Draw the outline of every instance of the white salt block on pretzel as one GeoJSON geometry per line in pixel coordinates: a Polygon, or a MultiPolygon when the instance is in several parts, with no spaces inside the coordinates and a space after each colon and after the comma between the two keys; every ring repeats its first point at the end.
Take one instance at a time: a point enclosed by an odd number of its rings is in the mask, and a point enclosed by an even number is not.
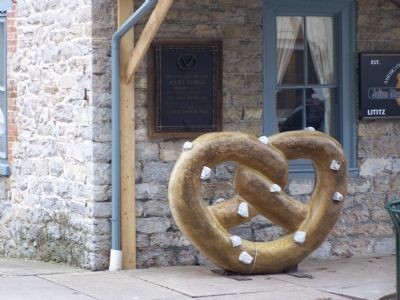
{"type": "Polygon", "coordinates": [[[252,263],[253,261],[253,257],[245,251],[241,252],[241,253],[239,257],[239,261],[243,263],[244,264],[248,265],[252,263]]]}
{"type": "Polygon", "coordinates": [[[335,171],[339,171],[341,167],[341,163],[340,162],[336,160],[332,160],[330,165],[330,169],[335,171]]]}
{"type": "Polygon", "coordinates": [[[238,208],[237,214],[238,213],[241,217],[245,218],[248,218],[249,216],[249,210],[248,203],[246,202],[241,202],[238,208]]]}
{"type": "Polygon", "coordinates": [[[335,192],[333,196],[333,200],[336,202],[340,202],[344,200],[344,196],[339,192],[335,192]]]}
{"type": "Polygon", "coordinates": [[[219,204],[225,202],[225,199],[223,198],[219,198],[213,203],[215,204],[219,204]]]}
{"type": "Polygon", "coordinates": [[[229,238],[231,242],[233,247],[236,248],[234,247],[238,247],[242,245],[242,242],[241,237],[234,235],[236,236],[232,236],[229,238]]]}
{"type": "Polygon", "coordinates": [[[270,190],[271,193],[278,193],[282,191],[280,190],[282,190],[280,186],[276,184],[272,184],[274,185],[271,185],[270,190]]]}
{"type": "Polygon", "coordinates": [[[269,142],[269,138],[265,136],[260,136],[258,140],[263,144],[267,145],[269,142]]]}
{"type": "Polygon", "coordinates": [[[183,146],[183,151],[188,151],[192,149],[193,147],[193,143],[192,143],[188,141],[186,141],[183,146]]]}
{"type": "Polygon", "coordinates": [[[307,127],[303,130],[308,131],[315,132],[316,131],[314,127],[307,127]]]}
{"type": "Polygon", "coordinates": [[[306,240],[306,232],[302,231],[296,231],[293,238],[296,243],[300,244],[304,244],[306,240]]]}
{"type": "Polygon", "coordinates": [[[204,166],[202,170],[200,178],[204,181],[204,180],[208,180],[210,178],[211,174],[211,169],[209,167],[205,166],[204,166]]]}

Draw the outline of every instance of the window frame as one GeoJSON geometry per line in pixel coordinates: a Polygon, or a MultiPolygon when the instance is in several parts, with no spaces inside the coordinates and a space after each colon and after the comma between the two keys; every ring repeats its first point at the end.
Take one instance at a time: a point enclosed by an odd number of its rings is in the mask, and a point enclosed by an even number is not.
{"type": "MultiPolygon", "coordinates": [[[[338,30],[335,41],[337,58],[335,58],[336,64],[337,104],[337,116],[334,120],[337,132],[337,137],[341,143],[349,163],[350,174],[357,175],[358,171],[356,164],[356,122],[355,71],[356,67],[355,36],[355,0],[337,0],[333,1],[311,0],[264,0],[263,14],[264,42],[264,80],[263,103],[263,135],[270,135],[278,133],[276,107],[276,75],[277,71],[276,62],[277,53],[276,46],[276,17],[281,16],[333,16],[335,25],[338,30]]],[[[312,175],[314,171],[312,167],[304,164],[292,165],[289,173],[296,175],[312,175]]]]}
{"type": "Polygon", "coordinates": [[[5,138],[4,145],[0,141],[0,146],[5,154],[5,158],[0,158],[0,175],[7,176],[11,175],[10,165],[8,161],[8,102],[8,91],[7,84],[8,86],[7,75],[7,29],[8,31],[7,22],[7,11],[2,11],[4,12],[0,12],[0,22],[1,26],[4,26],[3,30],[4,34],[2,42],[0,39],[0,47],[3,47],[3,57],[0,57],[0,63],[3,68],[4,72],[3,78],[4,82],[4,90],[0,90],[0,93],[4,93],[4,103],[0,103],[0,107],[4,111],[5,131],[5,135],[4,133],[5,138]]]}

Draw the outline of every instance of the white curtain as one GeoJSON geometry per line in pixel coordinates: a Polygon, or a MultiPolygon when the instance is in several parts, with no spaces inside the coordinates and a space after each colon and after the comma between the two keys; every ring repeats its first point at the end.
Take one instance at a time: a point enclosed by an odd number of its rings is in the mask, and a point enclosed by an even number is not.
{"type": "Polygon", "coordinates": [[[277,65],[277,83],[280,84],[281,83],[290,60],[292,53],[294,49],[299,30],[302,23],[302,17],[277,17],[277,52],[278,56],[277,65]]]}
{"type": "MultiPolygon", "coordinates": [[[[333,38],[333,26],[331,17],[306,17],[308,42],[314,67],[320,84],[326,84],[333,83],[334,73],[334,66],[333,55],[334,51],[333,38]]],[[[325,103],[325,132],[329,134],[330,130],[331,102],[331,96],[330,89],[322,89],[323,99],[325,103]]]]}

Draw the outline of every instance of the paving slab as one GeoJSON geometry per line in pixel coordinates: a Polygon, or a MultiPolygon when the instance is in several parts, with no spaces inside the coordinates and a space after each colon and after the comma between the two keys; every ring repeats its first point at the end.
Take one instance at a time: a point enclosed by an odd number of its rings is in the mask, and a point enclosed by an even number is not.
{"type": "Polygon", "coordinates": [[[301,289],[301,286],[280,280],[277,280],[267,276],[251,276],[249,281],[239,281],[223,276],[216,274],[206,267],[198,266],[184,266],[182,267],[170,267],[158,269],[156,268],[144,270],[125,271],[125,274],[150,282],[154,284],[168,288],[191,297],[201,297],[222,296],[266,292],[273,292],[279,290],[283,291],[301,289]]]}
{"type": "Polygon", "coordinates": [[[48,263],[29,260],[22,259],[8,258],[0,258],[0,276],[17,276],[21,275],[26,276],[30,275],[47,274],[67,273],[86,272],[84,270],[60,264],[52,263],[48,263]]]}
{"type": "Polygon", "coordinates": [[[209,267],[197,266],[188,266],[146,269],[116,272],[90,272],[66,266],[18,259],[0,259],[0,299],[56,299],[87,299],[110,300],[114,299],[151,300],[181,300],[197,298],[211,300],[243,299],[250,300],[284,300],[288,299],[305,300],[323,300],[362,299],[375,300],[381,297],[395,292],[395,256],[373,258],[359,258],[324,260],[307,260],[300,265],[300,271],[311,274],[314,279],[298,278],[285,274],[279,274],[239,277],[250,280],[240,281],[213,273],[209,267]]]}
{"type": "Polygon", "coordinates": [[[330,287],[319,288],[320,290],[340,295],[344,295],[355,298],[359,299],[378,300],[384,296],[390,294],[395,293],[396,287],[391,283],[375,282],[377,283],[370,283],[363,285],[363,284],[355,286],[330,287]]]}
{"type": "Polygon", "coordinates": [[[179,293],[163,287],[158,286],[120,272],[94,272],[96,273],[85,274],[81,273],[77,274],[40,275],[40,278],[43,278],[49,281],[80,292],[100,300],[119,300],[123,299],[138,300],[178,300],[191,299],[179,293]]]}
{"type": "Polygon", "coordinates": [[[285,291],[278,291],[255,293],[248,293],[233,295],[224,295],[222,296],[208,297],[204,299],[211,300],[266,300],[286,300],[290,299],[301,300],[349,300],[349,298],[336,295],[319,291],[309,288],[299,288],[294,291],[293,290],[285,291]]]}
{"type": "Polygon", "coordinates": [[[32,276],[17,276],[15,277],[0,277],[0,299],[21,300],[42,300],[46,299],[69,300],[93,300],[93,298],[80,292],[55,284],[43,279],[32,276]]]}
{"type": "Polygon", "coordinates": [[[273,278],[299,285],[351,297],[365,299],[378,299],[383,296],[395,292],[396,267],[395,260],[395,256],[389,256],[385,257],[378,257],[342,259],[324,260],[307,260],[300,264],[299,268],[302,272],[313,275],[314,279],[302,278],[298,278],[285,274],[272,275],[273,278]]]}

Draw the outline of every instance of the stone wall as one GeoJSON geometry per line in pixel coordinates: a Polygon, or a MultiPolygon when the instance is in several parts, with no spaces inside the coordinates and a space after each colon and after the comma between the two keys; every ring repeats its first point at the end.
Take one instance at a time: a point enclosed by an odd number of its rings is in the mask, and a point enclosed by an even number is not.
{"type": "Polygon", "coordinates": [[[26,0],[18,2],[15,19],[18,39],[15,53],[9,62],[12,67],[11,74],[18,86],[15,121],[18,128],[18,138],[12,146],[12,174],[9,180],[9,195],[6,201],[0,200],[0,254],[5,256],[22,257],[66,262],[91,269],[101,269],[107,267],[110,242],[110,223],[108,219],[111,209],[109,192],[110,188],[110,91],[109,42],[114,24],[114,11],[110,1],[75,0],[71,1],[35,1],[26,0]],[[92,23],[92,14],[97,16],[92,23]],[[99,10],[103,17],[98,17],[99,10]]]}
{"type": "MultiPolygon", "coordinates": [[[[15,19],[18,39],[15,53],[10,59],[10,74],[18,86],[15,102],[15,121],[18,128],[18,137],[12,145],[12,177],[0,179],[0,255],[32,258],[67,262],[91,269],[101,269],[107,267],[110,238],[111,124],[110,45],[116,22],[115,0],[32,1],[18,1],[15,19]]],[[[223,43],[223,78],[224,130],[238,130],[258,136],[262,130],[262,39],[262,0],[241,1],[223,0],[175,0],[172,8],[157,37],[161,39],[221,39],[223,43]]],[[[391,253],[394,247],[391,222],[383,206],[389,200],[399,198],[400,149],[398,141],[400,132],[399,121],[363,121],[358,124],[358,163],[360,175],[351,179],[350,192],[341,218],[329,238],[313,255],[320,257],[391,253]]],[[[168,206],[167,189],[169,175],[185,140],[149,140],[147,114],[147,66],[146,61],[140,67],[135,83],[136,107],[137,235],[138,267],[184,264],[203,264],[208,263],[182,235],[173,220],[168,206]]],[[[358,0],[357,51],[393,50],[400,40],[400,33],[396,26],[400,10],[387,0],[358,0]]],[[[233,194],[232,183],[233,165],[225,164],[214,169],[211,180],[205,183],[203,192],[210,205],[219,197],[227,198],[233,194]]],[[[258,216],[250,224],[239,227],[234,232],[248,239],[262,241],[278,238],[284,232],[258,216]]],[[[291,181],[287,188],[290,193],[301,200],[306,200],[312,190],[313,180],[304,178],[291,181]]],[[[136,26],[137,37],[144,26],[136,26]]]]}
{"type": "MultiPolygon", "coordinates": [[[[219,39],[223,41],[223,122],[224,130],[238,130],[257,135],[261,133],[262,99],[262,4],[260,0],[242,1],[190,1],[176,0],[169,13],[156,38],[165,39],[219,39]]],[[[168,205],[167,190],[169,175],[181,150],[184,140],[149,140],[147,128],[147,65],[145,61],[139,70],[136,82],[136,131],[137,143],[136,148],[137,170],[137,219],[138,265],[142,267],[160,265],[205,263],[204,259],[180,233],[172,218],[168,205]]],[[[204,184],[205,199],[210,203],[220,197],[225,197],[233,193],[231,185],[233,166],[226,164],[216,168],[210,181],[204,184]]],[[[249,226],[243,226],[239,230],[243,237],[253,238],[253,229],[249,226]]],[[[136,37],[140,34],[143,26],[138,26],[136,37]]]]}
{"type": "MultiPolygon", "coordinates": [[[[176,0],[158,34],[158,39],[183,39],[187,38],[202,39],[214,38],[223,40],[223,130],[238,130],[258,136],[262,130],[262,0],[240,1],[218,0],[212,1],[176,0]]],[[[363,121],[358,124],[358,163],[360,174],[350,180],[349,194],[340,220],[326,242],[314,253],[313,257],[345,256],[375,254],[388,254],[394,251],[393,229],[387,213],[383,207],[386,202],[399,196],[400,192],[398,176],[400,171],[399,121],[363,121]]],[[[208,263],[181,234],[171,216],[167,199],[167,185],[170,172],[185,140],[149,140],[147,136],[147,66],[145,61],[139,71],[136,82],[137,192],[137,218],[138,263],[140,267],[181,264],[208,263]]],[[[396,24],[400,11],[395,5],[385,0],[374,1],[360,0],[357,4],[357,52],[395,49],[400,37],[396,24]]],[[[210,181],[203,184],[205,200],[211,204],[220,197],[227,198],[233,194],[232,183],[233,165],[225,164],[215,168],[210,181]]],[[[275,239],[283,234],[283,229],[273,226],[265,218],[257,217],[250,224],[241,226],[233,231],[245,238],[260,241],[275,239]]],[[[287,188],[290,194],[302,201],[307,200],[313,188],[313,179],[292,179],[287,188]]],[[[143,27],[139,26],[136,31],[138,37],[143,27]]]]}

